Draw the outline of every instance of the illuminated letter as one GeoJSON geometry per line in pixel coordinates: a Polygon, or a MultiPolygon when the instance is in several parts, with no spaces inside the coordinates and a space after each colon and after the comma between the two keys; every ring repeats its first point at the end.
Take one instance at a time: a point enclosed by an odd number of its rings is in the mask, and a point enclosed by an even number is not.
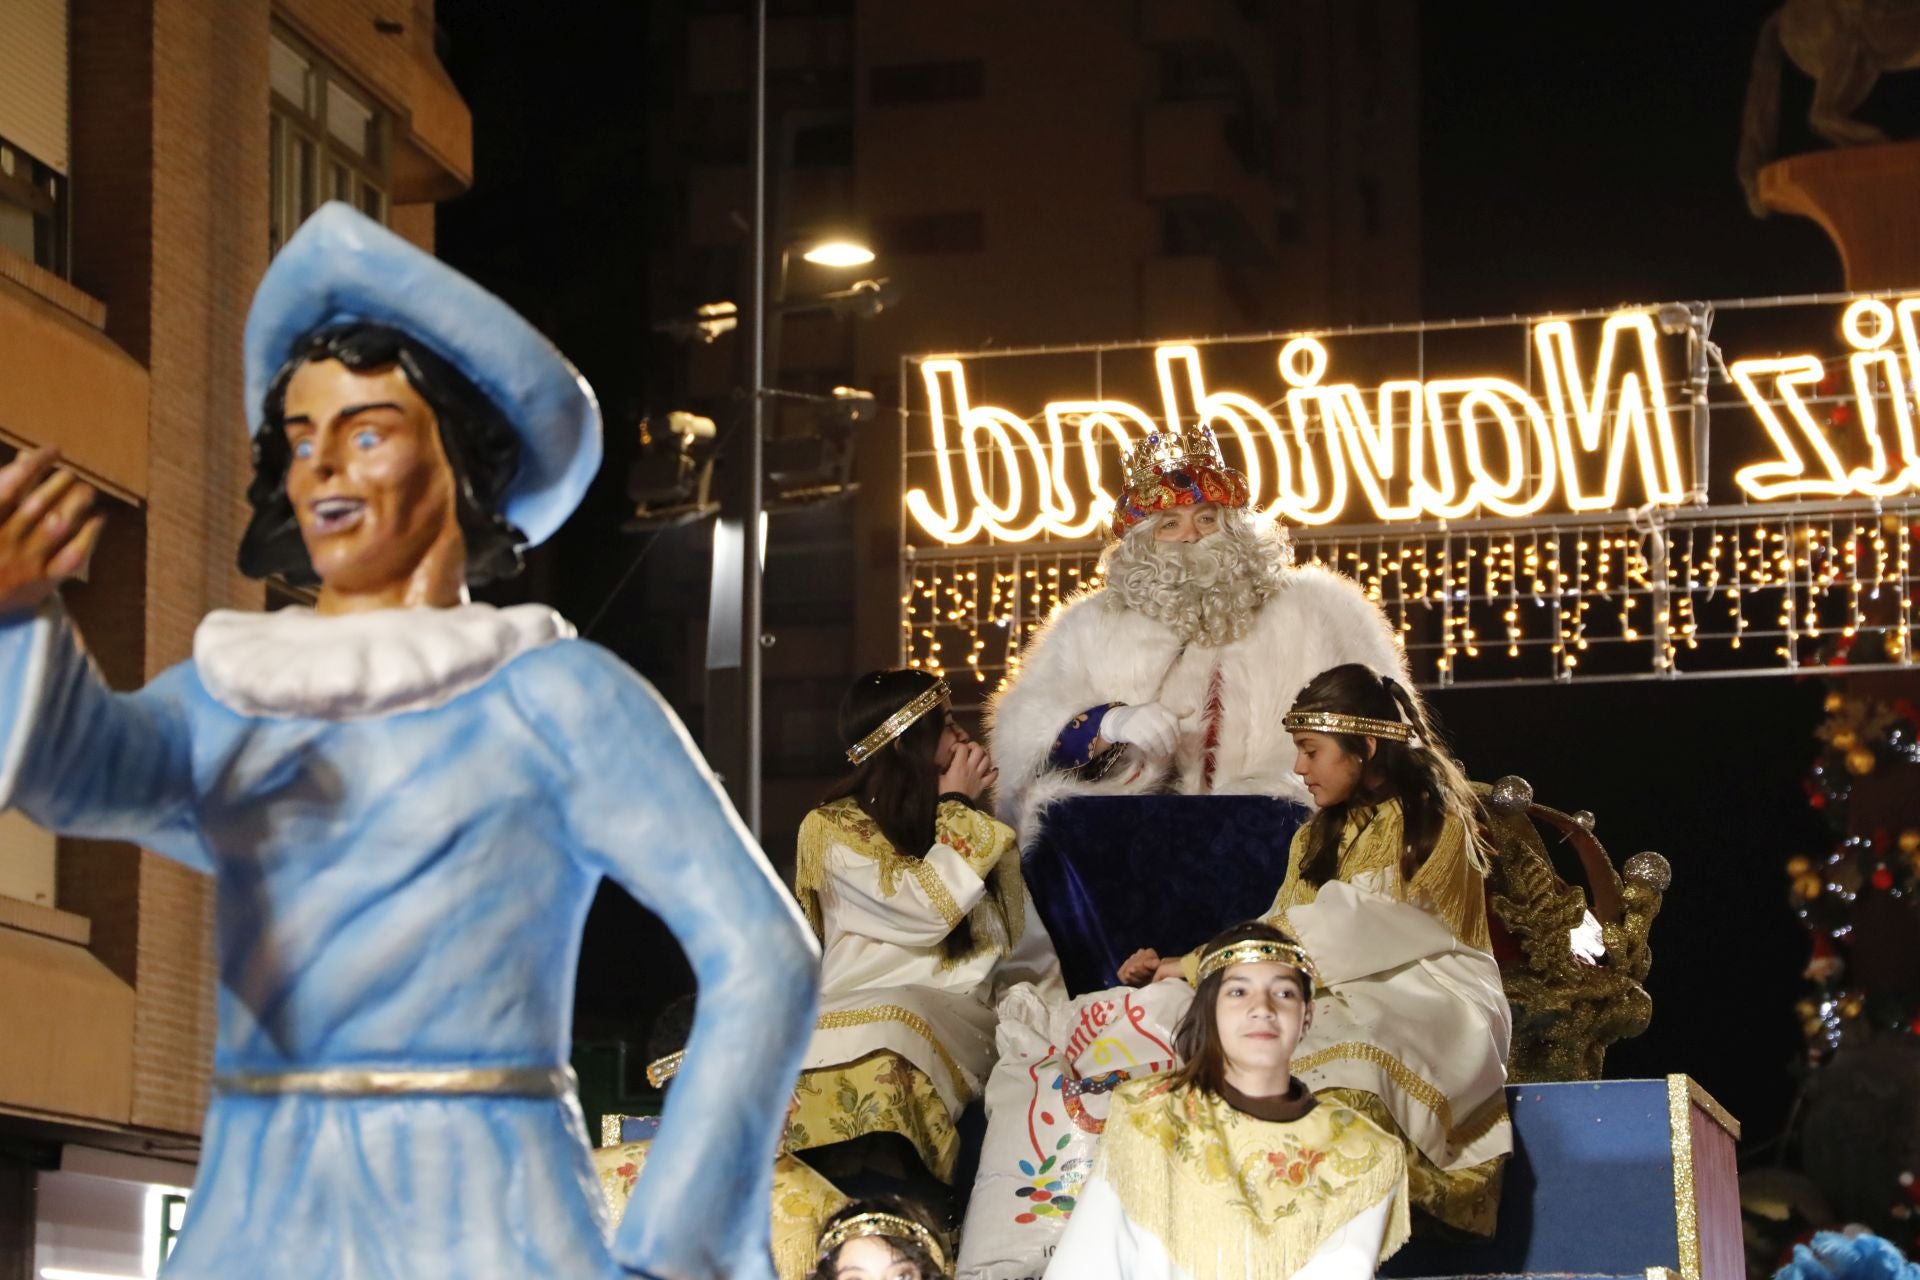
{"type": "MultiPolygon", "coordinates": [[[[1276,496],[1275,509],[1306,525],[1329,524],[1343,512],[1347,495],[1347,471],[1342,458],[1342,434],[1336,413],[1328,410],[1329,403],[1338,405],[1353,388],[1350,383],[1324,388],[1317,386],[1329,360],[1325,348],[1314,338],[1303,337],[1292,340],[1279,352],[1278,363],[1283,380],[1288,383],[1287,408],[1300,464],[1301,485],[1296,488],[1285,474],[1276,496]],[[1328,491],[1323,502],[1311,444],[1309,402],[1318,403],[1328,451],[1328,491]]],[[[1275,452],[1285,454],[1285,446],[1275,432],[1275,452]]]]}
{"type": "Polygon", "coordinates": [[[1280,440],[1277,423],[1265,409],[1247,397],[1231,393],[1207,393],[1202,379],[1197,349],[1189,344],[1158,348],[1155,357],[1163,400],[1165,428],[1178,433],[1187,416],[1183,411],[1182,387],[1197,424],[1214,427],[1217,437],[1224,424],[1242,448],[1244,473],[1248,483],[1251,507],[1259,508],[1262,491],[1262,474],[1257,435],[1264,435],[1273,450],[1279,473],[1280,492],[1284,494],[1291,478],[1290,458],[1280,440]]]}
{"type": "Polygon", "coordinates": [[[1425,384],[1429,420],[1437,437],[1444,419],[1444,400],[1451,395],[1460,395],[1457,412],[1462,431],[1464,463],[1474,480],[1458,511],[1429,506],[1429,510],[1442,517],[1455,518],[1478,506],[1498,516],[1515,517],[1530,515],[1542,509],[1554,493],[1556,477],[1555,440],[1540,405],[1520,386],[1503,378],[1439,379],[1425,384]],[[1506,476],[1497,478],[1489,468],[1481,434],[1483,414],[1497,426],[1506,460],[1506,476]],[[1538,467],[1538,476],[1529,492],[1530,463],[1538,467]],[[1530,451],[1519,418],[1524,417],[1533,447],[1530,451]]]}
{"type": "Polygon", "coordinates": [[[1668,411],[1653,319],[1645,313],[1617,313],[1604,321],[1590,397],[1582,385],[1569,322],[1551,321],[1540,324],[1534,334],[1547,390],[1569,509],[1576,511],[1613,509],[1619,507],[1628,445],[1633,446],[1649,502],[1676,504],[1686,495],[1668,411]],[[1615,374],[1616,348],[1624,332],[1638,343],[1644,370],[1615,374]],[[1581,459],[1605,451],[1604,484],[1598,493],[1585,493],[1580,472],[1581,459]]]}
{"type": "Polygon", "coordinates": [[[1139,440],[1159,429],[1141,408],[1121,401],[1059,401],[1049,403],[1045,410],[1053,468],[1053,488],[1059,507],[1046,530],[1057,537],[1075,539],[1087,537],[1110,523],[1116,496],[1102,483],[1099,435],[1104,431],[1119,448],[1121,458],[1139,440]],[[1068,447],[1064,428],[1071,423],[1077,427],[1078,449],[1089,496],[1083,519],[1075,520],[1075,498],[1067,480],[1068,447]]]}
{"type": "Polygon", "coordinates": [[[1871,453],[1871,464],[1848,473],[1854,492],[1875,497],[1890,496],[1908,487],[1920,466],[1916,454],[1908,378],[1903,372],[1900,354],[1889,346],[1896,327],[1893,309],[1883,302],[1865,299],[1854,302],[1843,316],[1842,331],[1855,353],[1849,360],[1860,428],[1871,453]],[[1887,445],[1880,427],[1876,371],[1884,381],[1894,416],[1899,457],[1897,463],[1890,462],[1887,445]]]}
{"type": "Polygon", "coordinates": [[[1042,444],[1029,424],[1002,409],[970,406],[962,362],[946,359],[925,361],[922,368],[944,511],[936,511],[923,490],[910,490],[905,497],[908,509],[927,532],[948,545],[967,542],[980,532],[1010,541],[1028,540],[1043,527],[1055,505],[1051,495],[1051,470],[1042,444]],[[962,524],[953,481],[946,413],[949,400],[974,505],[969,518],[962,524]],[[1015,442],[1024,445],[1037,474],[1037,512],[1025,525],[1012,525],[1021,513],[1023,495],[1020,451],[1015,442]],[[977,437],[984,433],[998,460],[1006,491],[1005,502],[995,501],[992,483],[981,459],[977,437]]]}
{"type": "Polygon", "coordinates": [[[1810,414],[1798,388],[1816,386],[1825,377],[1822,363],[1817,356],[1805,355],[1775,359],[1734,361],[1729,372],[1764,425],[1779,454],[1779,461],[1748,465],[1735,474],[1736,483],[1751,496],[1761,500],[1800,495],[1840,496],[1851,488],[1840,460],[1810,414]],[[1790,434],[1757,386],[1757,378],[1773,376],[1778,394],[1806,442],[1810,445],[1825,472],[1825,478],[1805,479],[1807,467],[1790,434]]]}

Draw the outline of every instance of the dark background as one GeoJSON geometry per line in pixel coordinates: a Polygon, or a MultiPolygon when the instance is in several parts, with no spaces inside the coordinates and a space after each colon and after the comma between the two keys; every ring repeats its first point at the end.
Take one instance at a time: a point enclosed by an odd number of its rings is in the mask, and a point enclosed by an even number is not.
{"type": "MultiPolygon", "coordinates": [[[[1803,219],[1752,219],[1732,171],[1752,40],[1772,3],[1430,3],[1420,7],[1424,318],[1523,313],[1629,302],[1783,294],[1842,288],[1839,259],[1819,229],[1803,219]]],[[[1609,1056],[1610,1076],[1691,1073],[1746,1122],[1749,1151],[1779,1130],[1791,1098],[1801,1043],[1792,1009],[1807,946],[1786,905],[1784,860],[1828,843],[1800,790],[1825,689],[1818,680],[1767,678],[1444,692],[1433,699],[1476,778],[1521,773],[1556,808],[1592,810],[1615,857],[1657,848],[1672,860],[1676,878],[1653,934],[1653,1027],[1609,1056]]],[[[587,504],[515,591],[549,601],[618,652],[676,696],[632,578],[610,599],[646,545],[617,531],[629,508],[620,487],[649,384],[646,246],[679,192],[648,187],[648,123],[672,93],[672,79],[648,74],[648,34],[674,5],[579,2],[545,7],[442,3],[447,65],[474,112],[476,186],[441,212],[440,254],[518,307],[570,355],[599,391],[608,417],[608,465],[587,504]]],[[[691,984],[685,965],[660,956],[658,923],[616,892],[603,894],[590,922],[577,995],[579,1035],[643,1037],[654,1010],[691,984]]],[[[1885,82],[1862,114],[1908,136],[1920,114],[1919,76],[1885,82]]],[[[1782,101],[1782,153],[1806,149],[1807,82],[1789,68],[1782,101]]],[[[1044,173],[1017,176],[1044,200],[1044,173]]]]}

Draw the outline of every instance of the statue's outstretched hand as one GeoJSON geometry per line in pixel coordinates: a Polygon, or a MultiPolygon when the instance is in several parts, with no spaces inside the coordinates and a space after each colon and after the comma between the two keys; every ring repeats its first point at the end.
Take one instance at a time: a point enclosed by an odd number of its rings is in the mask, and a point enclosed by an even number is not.
{"type": "Polygon", "coordinates": [[[22,454],[0,469],[0,617],[33,610],[55,592],[61,582],[83,572],[101,533],[105,516],[92,510],[97,491],[70,471],[58,467],[58,450],[43,447],[22,454]]]}

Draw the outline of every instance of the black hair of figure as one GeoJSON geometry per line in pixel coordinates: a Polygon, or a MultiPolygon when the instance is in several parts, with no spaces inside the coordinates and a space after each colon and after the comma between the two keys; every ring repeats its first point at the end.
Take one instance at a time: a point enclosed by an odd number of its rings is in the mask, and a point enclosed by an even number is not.
{"type": "MultiPolygon", "coordinates": [[[[1168,1076],[1173,1085],[1193,1085],[1219,1096],[1226,1072],[1226,1056],[1217,1028],[1217,1000],[1227,972],[1234,966],[1228,966],[1207,976],[1198,983],[1193,1001],[1175,1028],[1173,1045],[1183,1064],[1168,1076]]],[[[1201,956],[1241,942],[1264,941],[1298,945],[1293,938],[1266,922],[1256,920],[1234,925],[1214,937],[1201,947],[1201,956]]],[[[1303,969],[1301,976],[1303,1000],[1310,1005],[1313,997],[1312,979],[1303,969]]]]}
{"type": "MultiPolygon", "coordinates": [[[[948,1240],[927,1209],[916,1201],[898,1197],[887,1196],[861,1199],[852,1202],[831,1216],[822,1226],[822,1235],[839,1222],[866,1213],[885,1213],[908,1219],[921,1225],[945,1248],[948,1240]]],[[[893,1262],[910,1262],[919,1269],[921,1280],[950,1280],[950,1274],[915,1240],[889,1236],[883,1238],[894,1250],[893,1262]]],[[[835,1280],[838,1249],[832,1255],[821,1258],[806,1280],[835,1280]]]]}
{"type": "Polygon", "coordinates": [[[466,548],[465,581],[474,586],[509,578],[520,572],[525,535],[504,518],[501,501],[519,468],[521,446],[518,434],[502,413],[473,383],[428,347],[398,329],[365,323],[350,323],[317,329],[301,339],[268,386],[263,407],[264,424],[253,440],[253,476],[247,494],[253,513],[237,557],[241,571],[254,579],[277,575],[298,586],[317,582],[285,485],[291,453],[284,431],[286,389],[296,371],[305,364],[335,360],[359,374],[396,366],[435,414],[441,441],[455,480],[456,513],[466,548]]]}
{"type": "Polygon", "coordinates": [[[1362,664],[1345,664],[1320,673],[1308,682],[1292,704],[1292,712],[1326,712],[1408,723],[1417,737],[1417,745],[1351,734],[1325,734],[1344,752],[1363,762],[1360,782],[1349,799],[1321,808],[1309,826],[1307,853],[1299,872],[1302,880],[1317,887],[1338,878],[1339,843],[1349,809],[1356,804],[1369,805],[1396,798],[1401,802],[1406,840],[1400,863],[1402,882],[1411,881],[1435,849],[1450,813],[1467,821],[1478,805],[1428,713],[1405,685],[1362,664]]]}
{"type": "MultiPolygon", "coordinates": [[[[934,844],[940,773],[936,758],[946,715],[943,707],[924,713],[896,737],[858,765],[823,797],[823,804],[848,797],[854,799],[900,855],[921,860],[934,844]]],[[[937,677],[918,669],[897,669],[866,673],[849,687],[839,709],[838,726],[843,743],[851,749],[888,719],[937,683],[937,677]]],[[[943,940],[943,953],[952,958],[971,952],[973,939],[970,921],[963,917],[943,940]]]]}

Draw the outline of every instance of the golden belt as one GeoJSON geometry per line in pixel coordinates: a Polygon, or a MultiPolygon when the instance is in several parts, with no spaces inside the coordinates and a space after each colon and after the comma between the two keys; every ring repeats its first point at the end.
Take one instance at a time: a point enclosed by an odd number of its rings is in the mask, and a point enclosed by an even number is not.
{"type": "Polygon", "coordinates": [[[216,1075],[212,1081],[213,1092],[233,1096],[269,1096],[299,1094],[339,1097],[451,1096],[468,1095],[527,1097],[560,1097],[574,1092],[576,1080],[570,1067],[538,1068],[370,1069],[344,1068],[216,1075]]]}

